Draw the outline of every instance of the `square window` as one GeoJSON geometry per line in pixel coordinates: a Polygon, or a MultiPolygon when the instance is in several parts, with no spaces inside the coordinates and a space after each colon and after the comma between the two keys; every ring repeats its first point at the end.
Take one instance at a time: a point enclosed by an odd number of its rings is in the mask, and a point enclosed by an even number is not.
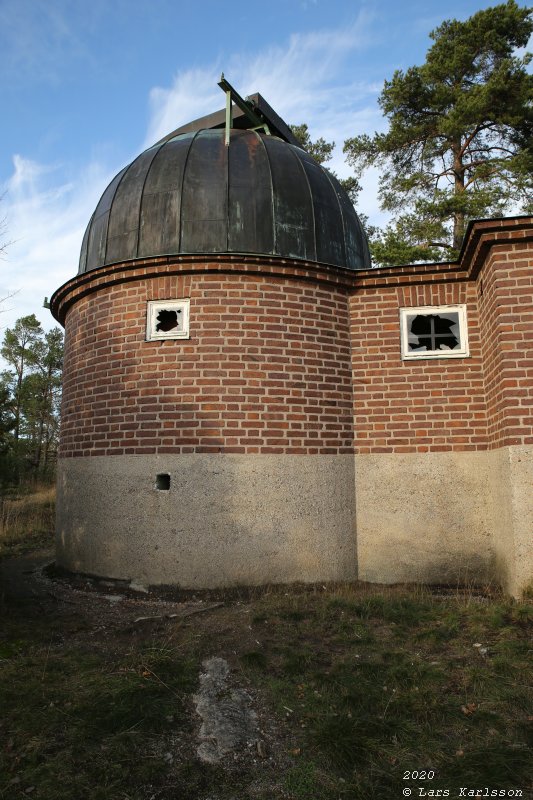
{"type": "Polygon", "coordinates": [[[169,300],[147,301],[147,316],[146,341],[169,339],[189,339],[189,314],[190,300],[185,298],[180,300],[169,300]]]}
{"type": "Polygon", "coordinates": [[[449,306],[406,308],[400,309],[401,341],[401,349],[402,359],[409,360],[436,358],[450,358],[465,357],[469,356],[467,331],[466,306],[462,305],[449,306]]]}

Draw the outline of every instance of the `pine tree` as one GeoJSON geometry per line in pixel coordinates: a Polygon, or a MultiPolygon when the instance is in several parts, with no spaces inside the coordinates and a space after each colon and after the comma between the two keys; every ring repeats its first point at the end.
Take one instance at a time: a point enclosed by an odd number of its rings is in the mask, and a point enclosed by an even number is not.
{"type": "Polygon", "coordinates": [[[58,327],[44,333],[34,314],[16,320],[14,327],[5,331],[1,354],[11,368],[3,372],[0,378],[0,399],[5,404],[0,420],[0,478],[5,482],[18,482],[28,474],[33,475],[48,476],[58,437],[63,349],[63,333],[58,327]],[[12,474],[6,475],[9,468],[12,474]]]}
{"type": "Polygon", "coordinates": [[[506,213],[529,212],[533,210],[533,76],[526,70],[531,54],[517,55],[516,50],[526,46],[533,29],[530,9],[518,6],[514,0],[480,11],[465,21],[447,20],[430,34],[434,42],[423,65],[396,72],[391,80],[385,82],[379,102],[388,123],[388,132],[355,137],[345,142],[344,150],[358,177],[371,165],[381,169],[380,192],[381,208],[396,214],[395,221],[372,241],[373,257],[380,264],[418,261],[456,258],[468,221],[474,218],[501,216],[506,213]]]}

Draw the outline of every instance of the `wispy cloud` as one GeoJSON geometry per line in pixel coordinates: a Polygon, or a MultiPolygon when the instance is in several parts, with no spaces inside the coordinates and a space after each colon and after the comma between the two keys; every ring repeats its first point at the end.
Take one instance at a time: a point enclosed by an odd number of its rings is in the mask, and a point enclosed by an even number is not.
{"type": "Polygon", "coordinates": [[[16,154],[13,159],[13,175],[3,187],[2,214],[6,219],[5,238],[11,242],[0,264],[0,298],[18,292],[9,303],[4,304],[4,312],[0,318],[2,327],[11,325],[16,318],[33,313],[49,328],[53,323],[48,311],[42,309],[44,297],[50,297],[53,291],[76,273],[80,246],[84,231],[101,193],[113,175],[106,174],[98,163],[89,163],[77,174],[66,180],[63,167],[39,164],[16,154]]]}
{"type": "Polygon", "coordinates": [[[363,10],[350,26],[302,34],[294,34],[284,43],[270,46],[258,53],[238,53],[232,56],[228,63],[221,63],[220,59],[205,67],[179,71],[169,88],[158,87],[151,90],[150,97],[151,120],[144,144],[148,146],[182,124],[224,105],[224,99],[216,84],[222,70],[243,96],[258,90],[285,120],[291,123],[305,122],[321,136],[323,131],[335,131],[338,137],[359,132],[358,116],[367,116],[374,106],[378,87],[371,81],[345,79],[352,71],[345,69],[347,58],[360,54],[363,73],[364,53],[370,42],[370,15],[363,10]],[[368,109],[361,108],[367,103],[368,109]]]}
{"type": "MultiPolygon", "coordinates": [[[[365,74],[365,51],[372,43],[372,15],[363,10],[350,26],[292,35],[284,44],[273,45],[256,54],[237,53],[226,64],[218,60],[201,68],[180,70],[169,87],[155,87],[150,92],[150,121],[144,143],[145,148],[181,125],[224,106],[224,97],[216,85],[222,69],[241,94],[246,95],[258,91],[289,124],[308,123],[312,138],[324,137],[328,141],[335,141],[337,146],[329,166],[342,177],[350,174],[342,150],[343,142],[351,136],[380,129],[384,124],[377,105],[377,98],[383,84],[372,76],[366,80],[352,78],[353,67],[347,69],[347,61],[361,60],[360,74],[365,74]]],[[[362,207],[376,225],[383,219],[377,200],[377,174],[369,173],[363,180],[362,207]]]]}
{"type": "MultiPolygon", "coordinates": [[[[348,173],[342,152],[343,140],[349,136],[376,129],[381,124],[376,99],[381,87],[371,78],[353,79],[353,59],[360,55],[362,65],[359,74],[364,76],[364,51],[371,42],[371,18],[362,11],[350,27],[293,35],[280,45],[272,45],[254,54],[236,53],[227,64],[218,61],[193,69],[178,71],[170,86],[153,88],[148,97],[150,115],[143,146],[148,146],[182,124],[223,106],[224,97],[216,85],[222,69],[243,95],[259,91],[288,123],[308,122],[313,139],[322,136],[338,143],[332,166],[340,175],[348,173]]],[[[0,211],[7,215],[8,238],[13,241],[4,260],[0,262],[0,298],[12,290],[21,289],[12,302],[13,310],[0,318],[1,326],[10,325],[20,315],[36,312],[44,323],[54,324],[42,307],[42,300],[76,273],[83,232],[103,190],[122,164],[111,171],[99,161],[91,161],[72,175],[65,164],[41,164],[16,154],[13,158],[13,173],[3,189],[6,193],[0,211]]],[[[361,207],[376,222],[375,176],[369,176],[361,207]]]]}
{"type": "Polygon", "coordinates": [[[15,84],[29,77],[35,82],[58,83],[65,79],[65,64],[69,62],[72,72],[72,62],[92,62],[92,58],[87,48],[73,26],[68,21],[69,15],[61,2],[52,3],[41,0],[3,0],[0,4],[0,45],[2,49],[2,58],[0,66],[0,78],[15,84]]]}

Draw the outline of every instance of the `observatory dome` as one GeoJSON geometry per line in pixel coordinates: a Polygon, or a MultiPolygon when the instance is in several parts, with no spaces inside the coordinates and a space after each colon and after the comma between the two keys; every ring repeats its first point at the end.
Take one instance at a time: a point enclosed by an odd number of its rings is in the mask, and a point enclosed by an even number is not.
{"type": "Polygon", "coordinates": [[[225,130],[209,128],[178,134],[155,145],[144,152],[114,178],[102,195],[85,233],[80,257],[79,274],[122,261],[168,255],[203,254],[254,254],[306,260],[356,270],[370,267],[370,258],[366,237],[349,197],[334,176],[318,164],[302,149],[278,137],[246,129],[232,128],[228,147],[225,143],[225,130]]]}

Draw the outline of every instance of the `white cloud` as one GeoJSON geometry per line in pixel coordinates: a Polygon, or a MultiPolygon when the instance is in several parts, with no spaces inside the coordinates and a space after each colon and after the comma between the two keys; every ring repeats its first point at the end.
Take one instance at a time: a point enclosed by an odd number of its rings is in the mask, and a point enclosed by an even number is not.
{"type": "Polygon", "coordinates": [[[171,88],[153,88],[150,94],[151,119],[145,143],[147,147],[184,123],[224,106],[224,97],[216,85],[222,70],[238,91],[245,96],[258,90],[288,123],[308,122],[339,131],[339,126],[354,133],[350,120],[365,99],[375,99],[378,90],[375,84],[345,79],[344,72],[351,74],[351,69],[345,70],[347,58],[363,52],[369,43],[368,25],[370,17],[362,11],[351,26],[304,34],[293,34],[286,43],[270,46],[261,52],[251,55],[247,53],[234,54],[226,65],[219,60],[205,67],[178,71],[171,88]]]}
{"type": "MultiPolygon", "coordinates": [[[[223,66],[227,77],[243,95],[259,91],[288,123],[307,122],[313,139],[322,136],[338,143],[331,167],[341,175],[350,173],[342,153],[342,142],[349,136],[377,129],[382,121],[376,102],[380,87],[375,80],[353,80],[354,61],[364,63],[364,52],[370,43],[370,17],[362,11],[351,26],[291,36],[286,42],[251,54],[234,54],[226,65],[216,61],[201,67],[179,71],[170,87],[155,87],[149,94],[150,117],[144,145],[150,145],[180,125],[224,106],[224,97],[217,84],[223,66]]],[[[12,325],[17,317],[35,312],[47,328],[55,324],[47,311],[42,308],[43,299],[76,273],[83,232],[103,190],[122,165],[110,171],[97,161],[90,162],[74,174],[69,174],[69,164],[41,164],[16,154],[13,158],[13,172],[3,189],[5,193],[0,210],[7,218],[7,236],[12,242],[5,259],[0,262],[0,298],[12,291],[21,290],[6,306],[11,309],[0,316],[0,326],[12,325]]],[[[380,219],[376,197],[376,175],[370,174],[365,180],[360,205],[374,223],[380,219]]]]}
{"type": "MultiPolygon", "coordinates": [[[[75,62],[94,67],[95,62],[83,41],[83,37],[77,34],[76,26],[69,22],[68,3],[60,2],[36,2],[36,0],[3,0],[0,4],[0,45],[2,49],[2,59],[0,63],[0,76],[3,81],[17,85],[29,77],[33,82],[59,84],[64,80],[65,63],[69,63],[71,71],[75,62]]],[[[84,30],[91,17],[90,9],[79,8],[84,23],[79,29],[84,30]]]]}
{"type": "Polygon", "coordinates": [[[56,324],[48,311],[42,308],[43,300],[63,283],[76,274],[80,247],[84,231],[101,193],[112,176],[104,173],[102,167],[96,163],[89,164],[78,174],[67,179],[60,165],[44,165],[15,154],[13,158],[13,173],[3,188],[2,215],[6,217],[5,237],[10,243],[0,264],[0,298],[16,292],[12,299],[3,304],[3,312],[0,318],[1,327],[11,326],[16,319],[34,312],[46,329],[56,324]]]}
{"type": "Polygon", "coordinates": [[[145,149],[175,129],[192,120],[205,115],[217,109],[223,102],[223,96],[217,85],[220,75],[220,70],[215,66],[207,68],[199,68],[179,71],[170,89],[158,87],[152,89],[149,96],[150,112],[150,119],[144,145],[145,149]]]}
{"type": "MultiPolygon", "coordinates": [[[[228,63],[222,64],[220,60],[200,68],[180,70],[169,88],[157,87],[150,91],[150,120],[144,146],[148,147],[183,124],[223,107],[224,96],[217,86],[222,67],[227,78],[243,96],[259,91],[288,124],[308,123],[312,138],[324,137],[328,141],[335,141],[337,146],[329,166],[342,177],[350,173],[342,152],[343,141],[351,136],[379,129],[384,124],[376,101],[383,84],[375,80],[352,79],[354,61],[364,63],[364,52],[371,43],[371,15],[363,10],[351,26],[302,34],[294,34],[283,44],[270,46],[257,54],[239,53],[232,56],[228,63]]],[[[361,197],[361,206],[374,223],[379,223],[382,217],[377,200],[377,175],[369,174],[363,181],[364,192],[361,197]]]]}

